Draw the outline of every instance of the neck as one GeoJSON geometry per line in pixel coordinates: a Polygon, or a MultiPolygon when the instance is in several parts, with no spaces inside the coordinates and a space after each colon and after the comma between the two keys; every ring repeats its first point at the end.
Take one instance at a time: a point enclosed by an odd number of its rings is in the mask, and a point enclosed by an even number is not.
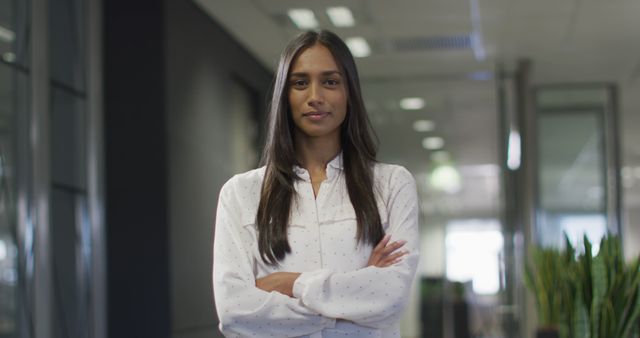
{"type": "Polygon", "coordinates": [[[296,156],[300,165],[311,172],[325,171],[327,164],[339,154],[341,148],[339,138],[340,137],[324,138],[297,137],[295,142],[296,146],[296,156]]]}

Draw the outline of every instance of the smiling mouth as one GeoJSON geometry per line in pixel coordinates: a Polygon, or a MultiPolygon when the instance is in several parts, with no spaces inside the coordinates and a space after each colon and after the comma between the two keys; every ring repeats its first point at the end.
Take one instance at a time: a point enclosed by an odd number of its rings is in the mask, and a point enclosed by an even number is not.
{"type": "Polygon", "coordinates": [[[317,119],[330,115],[330,112],[306,112],[308,113],[304,113],[303,116],[315,119],[317,119]]]}

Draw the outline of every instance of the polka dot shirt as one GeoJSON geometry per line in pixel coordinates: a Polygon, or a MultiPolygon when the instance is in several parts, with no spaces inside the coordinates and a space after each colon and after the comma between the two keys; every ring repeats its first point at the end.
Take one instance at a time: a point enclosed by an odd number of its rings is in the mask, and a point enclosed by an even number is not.
{"type": "Polygon", "coordinates": [[[402,240],[408,241],[403,247],[410,252],[394,265],[382,268],[366,266],[373,246],[360,244],[356,240],[357,219],[347,191],[340,154],[327,165],[327,179],[323,181],[315,197],[308,172],[303,168],[295,167],[295,171],[303,179],[295,183],[297,195],[293,200],[288,231],[288,239],[292,250],[278,266],[268,266],[262,260],[258,252],[255,220],[259,201],[260,189],[265,171],[264,167],[234,176],[221,189],[217,212],[214,245],[213,281],[216,307],[222,332],[227,337],[380,337],[387,338],[400,337],[398,322],[407,301],[419,256],[418,215],[418,202],[415,181],[410,173],[401,166],[377,163],[374,168],[374,182],[378,207],[385,232],[391,236],[391,241],[402,240]],[[293,298],[276,292],[266,292],[255,287],[255,280],[277,271],[301,272],[293,287],[293,298]]]}

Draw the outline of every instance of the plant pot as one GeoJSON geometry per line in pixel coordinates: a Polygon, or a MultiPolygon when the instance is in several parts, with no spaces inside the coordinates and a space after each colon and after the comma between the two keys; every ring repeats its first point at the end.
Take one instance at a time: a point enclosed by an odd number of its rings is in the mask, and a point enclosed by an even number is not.
{"type": "Polygon", "coordinates": [[[559,338],[559,332],[557,329],[553,328],[540,328],[536,330],[536,338],[559,338]]]}

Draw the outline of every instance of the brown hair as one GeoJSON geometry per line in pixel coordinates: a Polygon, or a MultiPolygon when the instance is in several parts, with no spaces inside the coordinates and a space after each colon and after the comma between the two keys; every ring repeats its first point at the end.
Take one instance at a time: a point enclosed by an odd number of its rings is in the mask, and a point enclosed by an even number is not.
{"type": "Polygon", "coordinates": [[[296,193],[293,182],[301,178],[292,170],[297,163],[294,142],[294,127],[288,102],[288,77],[291,66],[297,56],[303,51],[317,43],[322,44],[330,50],[336,62],[344,73],[348,90],[347,115],[341,127],[341,142],[345,179],[349,196],[357,217],[357,243],[368,243],[375,245],[381,240],[384,234],[376,202],[373,181],[373,165],[376,161],[377,141],[362,99],[359,80],[354,59],[345,43],[334,33],[325,30],[318,32],[311,31],[300,34],[287,45],[280,58],[272,90],[272,96],[267,123],[267,135],[261,163],[267,167],[262,185],[259,205],[256,220],[258,232],[258,249],[264,262],[271,265],[277,265],[291,250],[287,236],[287,230],[293,197],[296,193]]]}

